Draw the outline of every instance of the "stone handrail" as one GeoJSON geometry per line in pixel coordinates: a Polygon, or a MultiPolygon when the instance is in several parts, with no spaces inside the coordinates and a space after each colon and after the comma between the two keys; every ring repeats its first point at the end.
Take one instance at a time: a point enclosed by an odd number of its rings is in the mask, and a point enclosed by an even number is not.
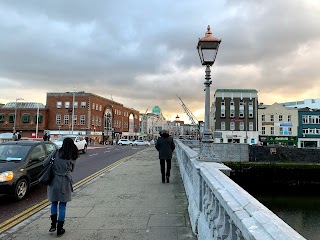
{"type": "Polygon", "coordinates": [[[175,155],[177,159],[186,192],[188,199],[188,209],[193,232],[198,235],[198,239],[203,240],[215,239],[242,240],[266,240],[270,239],[277,240],[282,240],[305,239],[281,219],[233,181],[220,170],[214,162],[201,162],[197,160],[198,153],[186,146],[181,141],[176,139],[175,141],[176,145],[175,155]]]}

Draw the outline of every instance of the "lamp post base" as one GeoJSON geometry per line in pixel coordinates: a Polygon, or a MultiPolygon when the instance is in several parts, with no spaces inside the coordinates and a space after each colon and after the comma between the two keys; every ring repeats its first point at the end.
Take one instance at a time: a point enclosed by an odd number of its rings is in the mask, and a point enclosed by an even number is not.
{"type": "Polygon", "coordinates": [[[198,160],[200,161],[217,162],[219,161],[219,157],[214,153],[213,145],[213,141],[211,132],[205,132],[202,140],[200,144],[200,152],[198,156],[198,160]]]}

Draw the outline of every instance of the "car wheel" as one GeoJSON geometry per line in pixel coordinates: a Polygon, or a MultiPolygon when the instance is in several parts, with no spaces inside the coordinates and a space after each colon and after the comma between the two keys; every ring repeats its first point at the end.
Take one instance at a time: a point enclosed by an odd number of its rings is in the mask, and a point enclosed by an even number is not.
{"type": "Polygon", "coordinates": [[[122,143],[119,143],[120,146],[122,146],[122,143]]]}
{"type": "Polygon", "coordinates": [[[17,200],[21,200],[26,196],[28,189],[28,181],[25,179],[21,179],[16,183],[14,191],[14,198],[17,200]]]}
{"type": "Polygon", "coordinates": [[[82,151],[84,153],[88,152],[87,151],[87,146],[85,145],[82,151]]]}

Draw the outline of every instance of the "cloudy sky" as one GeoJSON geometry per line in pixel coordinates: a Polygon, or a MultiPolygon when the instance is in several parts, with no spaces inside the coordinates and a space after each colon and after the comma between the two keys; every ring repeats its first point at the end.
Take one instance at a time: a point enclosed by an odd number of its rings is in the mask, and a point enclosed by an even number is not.
{"type": "Polygon", "coordinates": [[[26,101],[46,103],[46,92],[82,91],[89,92],[120,102],[141,112],[150,112],[156,104],[161,108],[165,117],[173,120],[177,114],[184,120],[188,120],[177,96],[181,98],[198,120],[203,120],[204,108],[204,84],[205,68],[201,66],[196,47],[198,38],[203,37],[209,24],[214,36],[222,39],[217,58],[212,70],[211,100],[216,88],[248,88],[258,90],[259,101],[268,104],[312,98],[320,98],[320,0],[219,0],[215,1],[195,0],[174,1],[170,0],[134,0],[113,1],[109,0],[56,0],[52,1],[34,0],[23,1],[17,0],[0,1],[0,103],[14,102],[16,98],[22,98],[26,101]]]}

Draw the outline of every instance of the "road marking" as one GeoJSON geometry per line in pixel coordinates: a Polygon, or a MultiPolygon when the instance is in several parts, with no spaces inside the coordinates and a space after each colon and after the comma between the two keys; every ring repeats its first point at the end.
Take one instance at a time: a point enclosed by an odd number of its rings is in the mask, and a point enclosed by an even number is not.
{"type": "Polygon", "coordinates": [[[94,153],[96,154],[90,154],[89,157],[92,156],[98,155],[98,153],[94,153]]]}
{"type": "MultiPolygon", "coordinates": [[[[7,220],[1,223],[0,224],[0,234],[1,234],[16,225],[38,212],[51,204],[52,203],[47,200],[49,199],[46,199],[35,205],[18,214],[7,220]]],[[[104,173],[111,170],[134,156],[143,151],[138,152],[131,155],[121,159],[102,169],[85,178],[74,184],[73,185],[74,190],[75,190],[88,183],[94,179],[98,177],[104,173]]]]}

